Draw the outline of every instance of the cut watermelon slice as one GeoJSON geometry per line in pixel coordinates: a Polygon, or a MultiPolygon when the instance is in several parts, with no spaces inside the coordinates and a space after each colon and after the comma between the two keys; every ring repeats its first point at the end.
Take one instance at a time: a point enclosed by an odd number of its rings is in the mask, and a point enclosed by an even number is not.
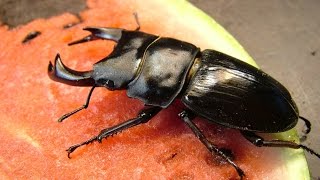
{"type": "MultiPolygon", "coordinates": [[[[217,157],[213,157],[176,115],[181,109],[181,104],[178,102],[158,115],[148,123],[128,130],[106,140],[101,144],[96,143],[81,148],[73,154],[73,158],[69,160],[64,150],[71,145],[88,139],[104,128],[109,127],[134,116],[143,105],[138,101],[127,97],[124,92],[111,92],[101,88],[94,93],[88,109],[70,118],[62,124],[55,122],[59,116],[83,104],[89,89],[73,87],[51,81],[47,76],[48,61],[53,59],[58,51],[62,55],[65,63],[74,69],[85,70],[91,69],[93,63],[108,55],[112,51],[113,42],[97,41],[75,46],[69,47],[66,44],[87,34],[80,29],[87,26],[119,27],[129,29],[135,29],[137,25],[132,15],[134,11],[138,13],[142,31],[172,37],[193,43],[204,49],[215,49],[239,58],[251,64],[256,65],[252,59],[231,35],[213,20],[202,12],[185,1],[158,0],[137,2],[133,0],[119,1],[88,0],[88,9],[81,13],[82,22],[67,29],[62,29],[66,24],[78,22],[76,16],[65,14],[48,19],[38,19],[26,25],[10,30],[4,26],[0,27],[2,38],[0,42],[0,68],[2,72],[0,79],[3,84],[1,89],[0,116],[0,179],[25,178],[42,178],[87,179],[87,177],[105,179],[161,179],[231,179],[239,177],[231,166],[217,157]],[[20,43],[28,33],[33,31],[38,31],[42,34],[24,44],[20,43]]],[[[238,131],[210,124],[198,118],[197,123],[209,138],[218,146],[230,149],[234,152],[236,163],[245,171],[247,179],[309,179],[309,173],[303,151],[280,148],[257,148],[241,137],[238,131]]],[[[273,137],[297,141],[295,129],[285,133],[277,134],[273,137]]]]}

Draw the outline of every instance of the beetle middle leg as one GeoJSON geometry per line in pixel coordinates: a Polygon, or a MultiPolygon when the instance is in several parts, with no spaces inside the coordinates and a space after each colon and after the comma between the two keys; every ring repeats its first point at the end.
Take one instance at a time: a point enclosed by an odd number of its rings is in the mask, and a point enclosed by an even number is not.
{"type": "Polygon", "coordinates": [[[316,156],[319,158],[320,158],[320,154],[316,153],[315,151],[304,145],[289,141],[281,140],[265,140],[261,137],[252,132],[246,131],[241,131],[242,135],[249,141],[253,144],[259,147],[284,147],[288,148],[297,149],[301,148],[305,150],[311,154],[316,156]]]}
{"type": "Polygon", "coordinates": [[[147,106],[139,112],[136,118],[130,119],[124,122],[112,127],[104,129],[96,136],[95,136],[88,140],[78,144],[76,144],[70,147],[66,150],[68,152],[68,156],[70,159],[70,154],[74,151],[79,147],[89,144],[95,141],[97,141],[101,143],[102,139],[103,139],[116,134],[124,130],[149,121],[151,119],[163,108],[159,107],[151,106],[147,106]]]}
{"type": "Polygon", "coordinates": [[[191,121],[195,118],[195,116],[192,112],[184,110],[180,114],[179,112],[179,117],[184,121],[193,132],[196,136],[206,147],[212,154],[217,154],[224,159],[235,168],[237,172],[241,179],[245,176],[245,175],[242,169],[234,162],[232,160],[228,155],[226,155],[224,151],[220,149],[215,145],[210,142],[201,131],[195,124],[195,123],[191,121]]]}

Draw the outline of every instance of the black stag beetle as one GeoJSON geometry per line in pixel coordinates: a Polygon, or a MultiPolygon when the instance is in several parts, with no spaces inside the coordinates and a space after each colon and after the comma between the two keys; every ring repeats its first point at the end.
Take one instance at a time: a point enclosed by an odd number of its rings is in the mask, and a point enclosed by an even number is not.
{"type": "Polygon", "coordinates": [[[294,142],[282,140],[266,140],[255,133],[275,133],[287,131],[295,127],[299,118],[305,121],[307,126],[306,135],[310,130],[310,122],[299,115],[298,108],[286,88],[274,79],[262,71],[238,59],[214,50],[206,50],[202,51],[194,45],[186,42],[171,38],[158,36],[142,32],[137,29],[133,31],[117,28],[88,27],[84,29],[92,34],[69,44],[71,45],[101,39],[115,41],[117,44],[111,54],[93,65],[93,71],[78,72],[67,67],[61,61],[59,54],[56,56],[54,65],[50,62],[48,69],[48,74],[52,80],[74,86],[92,86],[84,105],[73,111],[62,116],[58,121],[61,122],[68,117],[88,107],[93,90],[97,87],[104,87],[110,90],[126,90],[127,96],[141,100],[146,105],[135,118],[126,121],[113,127],[104,129],[99,134],[84,142],[72,146],[67,150],[69,159],[71,153],[79,147],[96,141],[100,142],[105,138],[131,127],[147,122],[164,108],[166,108],[177,98],[181,99],[186,108],[178,115],[212,154],[216,154],[220,156],[233,166],[241,178],[245,175],[243,171],[225,152],[210,142],[192,120],[197,116],[201,117],[215,123],[231,128],[238,129],[247,140],[259,147],[265,146],[272,147],[301,148],[320,158],[320,155],[313,150],[303,145],[294,142]]]}

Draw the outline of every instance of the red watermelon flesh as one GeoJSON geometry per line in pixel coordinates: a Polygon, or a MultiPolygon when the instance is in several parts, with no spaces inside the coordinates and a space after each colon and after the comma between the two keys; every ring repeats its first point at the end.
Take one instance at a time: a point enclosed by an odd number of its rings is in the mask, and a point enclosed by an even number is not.
{"type": "MultiPolygon", "coordinates": [[[[86,140],[97,134],[103,129],[117,124],[134,117],[143,106],[142,102],[127,97],[125,91],[109,91],[100,87],[94,91],[89,108],[71,117],[62,123],[55,122],[61,115],[81,106],[85,101],[90,88],[74,87],[51,81],[47,75],[47,65],[59,52],[66,66],[79,70],[91,70],[93,64],[109,54],[115,44],[108,41],[96,41],[68,47],[67,43],[89,34],[81,29],[87,26],[119,27],[134,30],[137,26],[132,13],[138,13],[142,31],[159,35],[174,37],[191,42],[203,48],[217,49],[243,59],[251,60],[239,45],[218,24],[210,25],[213,21],[185,1],[170,1],[138,2],[131,0],[125,2],[96,0],[88,0],[88,9],[81,13],[81,23],[76,16],[67,13],[48,19],[39,19],[11,30],[4,26],[0,26],[0,63],[2,88],[0,94],[0,179],[32,179],[36,178],[57,179],[170,179],[239,179],[238,175],[233,167],[217,156],[212,156],[191,131],[177,116],[184,106],[178,101],[161,112],[148,123],[132,128],[105,140],[101,144],[95,143],[77,149],[68,160],[65,149],[72,145],[86,140]],[[25,43],[21,43],[27,34],[33,31],[40,31],[41,35],[25,43]],[[71,23],[77,24],[67,29],[62,27],[71,23]],[[203,33],[198,29],[206,29],[203,33]]],[[[236,163],[244,170],[247,179],[287,179],[291,177],[308,177],[307,168],[301,150],[288,150],[273,148],[257,148],[244,139],[238,131],[219,126],[198,118],[196,122],[210,140],[219,147],[232,150],[236,163]]],[[[292,132],[281,136],[293,141],[292,132]]]]}

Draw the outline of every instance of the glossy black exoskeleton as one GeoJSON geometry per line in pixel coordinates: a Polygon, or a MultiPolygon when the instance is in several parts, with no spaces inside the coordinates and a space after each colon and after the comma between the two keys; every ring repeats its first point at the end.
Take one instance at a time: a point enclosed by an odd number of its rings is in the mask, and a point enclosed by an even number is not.
{"type": "Polygon", "coordinates": [[[273,133],[286,131],[295,127],[299,118],[298,108],[286,88],[270,76],[258,69],[231,56],[212,50],[201,50],[192,44],[175,39],[156,36],[139,31],[131,31],[115,28],[103,28],[89,27],[85,29],[92,33],[86,37],[70,44],[71,45],[99,39],[111,40],[117,42],[113,51],[109,56],[94,64],[92,71],[80,72],[70,69],[63,64],[58,54],[53,65],[50,61],[48,69],[49,77],[56,81],[75,86],[91,86],[92,88],[84,105],[60,118],[60,122],[71,115],[88,107],[91,95],[95,87],[104,87],[110,90],[126,90],[128,97],[140,99],[146,106],[136,117],[116,126],[102,130],[101,133],[82,143],[71,146],[68,150],[68,157],[77,148],[95,141],[101,142],[102,139],[128,128],[147,122],[158,113],[161,109],[166,108],[177,98],[181,99],[182,103],[186,106],[186,110],[182,111],[179,116],[208,149],[212,153],[218,154],[231,164],[236,170],[240,177],[244,177],[244,172],[233,161],[230,157],[208,140],[197,126],[191,120],[198,115],[210,121],[230,128],[239,129],[245,138],[257,146],[265,146],[295,148],[302,148],[320,158],[320,155],[306,146],[289,141],[281,140],[266,140],[255,134],[256,132],[267,133],[273,133]]]}

